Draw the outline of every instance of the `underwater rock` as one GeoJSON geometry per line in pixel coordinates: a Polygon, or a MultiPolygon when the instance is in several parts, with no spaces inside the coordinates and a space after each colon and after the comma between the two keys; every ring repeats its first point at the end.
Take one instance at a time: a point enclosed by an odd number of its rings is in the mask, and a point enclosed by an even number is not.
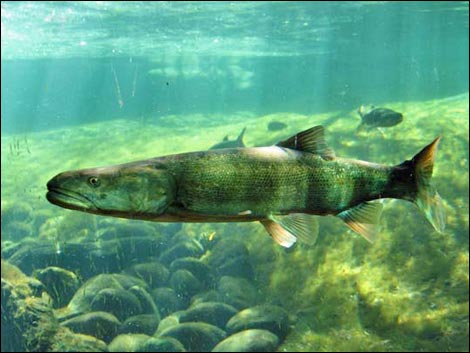
{"type": "Polygon", "coordinates": [[[9,259],[11,256],[28,243],[34,244],[38,241],[28,238],[30,239],[24,239],[23,241],[19,242],[15,242],[8,240],[6,240],[2,239],[1,244],[1,257],[4,259],[9,259]]]}
{"type": "Polygon", "coordinates": [[[150,225],[143,222],[123,222],[119,220],[114,220],[106,223],[100,221],[100,228],[101,230],[99,234],[100,239],[114,239],[134,237],[150,237],[154,236],[158,233],[155,228],[150,225]]]}
{"type": "Polygon", "coordinates": [[[182,312],[175,312],[161,320],[155,333],[154,332],[154,336],[159,336],[160,333],[171,327],[177,326],[179,323],[179,314],[182,312]]]}
{"type": "Polygon", "coordinates": [[[149,288],[153,288],[165,286],[168,280],[170,272],[165,266],[155,260],[154,262],[142,263],[137,264],[130,267],[122,271],[127,274],[143,280],[148,284],[149,288]]]}
{"type": "Polygon", "coordinates": [[[127,318],[124,323],[123,322],[119,329],[119,334],[134,333],[139,333],[146,334],[151,336],[156,331],[160,321],[159,315],[151,314],[144,314],[142,315],[138,315],[127,318]]]}
{"type": "Polygon", "coordinates": [[[205,287],[209,287],[213,284],[214,278],[211,268],[200,260],[192,257],[187,257],[183,258],[180,258],[173,261],[170,266],[170,271],[174,272],[178,270],[183,269],[190,271],[205,287]]]}
{"type": "Polygon", "coordinates": [[[2,259],[2,266],[1,271],[2,275],[1,311],[2,318],[1,333],[1,351],[18,351],[61,352],[75,351],[92,352],[108,351],[105,343],[93,337],[72,333],[68,328],[59,326],[52,309],[46,296],[34,296],[35,289],[29,287],[29,283],[33,283],[17,268],[2,259]]]}
{"type": "Polygon", "coordinates": [[[91,309],[94,311],[103,311],[111,313],[117,317],[118,319],[122,321],[131,316],[143,313],[140,303],[136,296],[126,290],[117,288],[106,288],[98,292],[91,302],[91,309]]]}
{"type": "Polygon", "coordinates": [[[141,262],[147,261],[147,259],[153,259],[161,253],[162,249],[166,249],[166,245],[164,236],[159,234],[155,234],[151,236],[135,236],[124,238],[119,239],[118,242],[123,250],[123,263],[128,264],[133,260],[137,260],[141,262]]]}
{"type": "Polygon", "coordinates": [[[154,258],[159,255],[161,250],[167,246],[162,242],[163,236],[157,234],[152,236],[145,236],[129,237],[106,241],[101,241],[96,243],[94,252],[90,255],[90,259],[92,266],[89,267],[95,268],[95,274],[104,272],[113,273],[121,271],[132,263],[138,262],[143,263],[149,261],[154,261],[154,258]]]}
{"type": "Polygon", "coordinates": [[[228,237],[222,239],[216,244],[207,258],[208,263],[211,268],[217,268],[224,264],[228,259],[234,258],[245,257],[249,257],[249,253],[247,248],[245,244],[238,240],[233,240],[228,237]]]}
{"type": "Polygon", "coordinates": [[[252,329],[246,330],[234,334],[228,337],[215,346],[212,352],[274,352],[278,346],[279,340],[277,336],[270,331],[257,329],[252,329]]]}
{"type": "Polygon", "coordinates": [[[109,352],[134,352],[140,350],[140,348],[152,337],[144,334],[121,334],[116,336],[108,346],[109,352]]]}
{"type": "Polygon", "coordinates": [[[187,310],[180,313],[179,318],[179,323],[188,322],[205,322],[223,329],[231,317],[233,317],[238,311],[233,307],[227,304],[215,302],[207,302],[203,303],[200,303],[192,306],[187,310]]]}
{"type": "Polygon", "coordinates": [[[244,243],[240,241],[234,241],[228,238],[226,238],[221,240],[215,245],[207,259],[209,266],[215,270],[218,276],[224,276],[243,277],[249,279],[253,279],[253,269],[249,260],[249,252],[244,243]]]}
{"type": "Polygon", "coordinates": [[[113,315],[106,312],[98,311],[77,316],[61,323],[61,325],[67,327],[77,333],[93,336],[108,343],[118,334],[119,327],[121,326],[121,322],[113,315]]]}
{"type": "Polygon", "coordinates": [[[151,295],[160,313],[161,317],[165,317],[173,312],[183,309],[187,306],[187,301],[185,298],[184,300],[176,295],[175,291],[171,288],[164,287],[160,288],[152,289],[151,295]]]}
{"type": "MultiPolygon", "coordinates": [[[[94,277],[85,282],[77,291],[67,306],[60,315],[63,316],[76,315],[92,311],[92,303],[96,296],[102,291],[106,289],[119,289],[125,291],[134,286],[140,286],[145,288],[146,284],[141,280],[133,277],[120,274],[102,274],[94,277]]],[[[133,303],[137,300],[138,306],[140,305],[135,295],[131,294],[133,303]]],[[[98,306],[98,302],[94,304],[98,306]]]]}
{"type": "Polygon", "coordinates": [[[74,273],[58,267],[51,266],[46,268],[34,271],[33,276],[39,280],[44,285],[46,290],[53,300],[53,308],[59,308],[67,305],[79,287],[80,283],[77,277],[74,273]]]}
{"type": "Polygon", "coordinates": [[[199,258],[204,253],[204,249],[200,243],[196,240],[192,239],[189,241],[179,242],[162,253],[159,259],[162,263],[167,264],[171,264],[174,260],[178,258],[191,257],[199,258]]]}
{"type": "Polygon", "coordinates": [[[200,322],[192,322],[190,323],[182,323],[164,330],[160,333],[160,337],[173,337],[182,343],[186,350],[198,352],[206,352],[211,351],[216,344],[225,338],[226,332],[217,327],[212,325],[200,322]]]}
{"type": "Polygon", "coordinates": [[[96,338],[92,336],[82,334],[78,334],[68,331],[64,332],[59,332],[56,339],[51,346],[49,352],[108,352],[108,348],[105,342],[96,338]]]}
{"type": "Polygon", "coordinates": [[[200,303],[211,302],[221,302],[221,294],[215,290],[211,290],[207,291],[201,292],[195,295],[191,298],[191,306],[193,306],[200,303]]]}
{"type": "Polygon", "coordinates": [[[283,308],[273,305],[261,305],[253,307],[241,311],[229,320],[226,326],[227,332],[232,333],[249,329],[260,329],[267,330],[277,335],[282,341],[285,337],[289,328],[289,321],[287,313],[283,308]]]}
{"type": "Polygon", "coordinates": [[[36,209],[38,210],[34,210],[33,215],[33,224],[32,222],[33,229],[36,234],[40,233],[41,226],[54,216],[54,214],[53,210],[47,209],[36,209]]]}
{"type": "Polygon", "coordinates": [[[33,228],[31,224],[24,221],[12,221],[2,227],[2,239],[5,239],[15,241],[19,241],[25,238],[32,236],[33,232],[33,228]]]}
{"type": "Polygon", "coordinates": [[[185,352],[184,346],[176,339],[171,337],[164,337],[160,338],[151,338],[144,343],[136,352],[185,352]]]}
{"type": "Polygon", "coordinates": [[[154,257],[158,255],[162,246],[154,237],[139,237],[105,241],[76,243],[77,242],[67,242],[65,243],[47,240],[48,241],[33,241],[25,240],[17,248],[8,250],[9,257],[7,257],[10,262],[18,267],[27,274],[31,274],[34,269],[54,266],[78,273],[80,274],[82,278],[87,279],[101,273],[114,273],[119,272],[137,259],[140,263],[149,260],[154,261],[154,257]]]}
{"type": "Polygon", "coordinates": [[[253,268],[248,258],[238,257],[240,258],[233,258],[229,259],[217,269],[218,276],[225,276],[242,277],[247,279],[252,280],[254,276],[253,268]]]}
{"type": "Polygon", "coordinates": [[[243,278],[233,277],[228,276],[224,276],[219,280],[218,289],[219,294],[220,292],[221,301],[230,305],[240,310],[255,305],[256,301],[256,294],[257,292],[254,286],[247,280],[243,278]]]}
{"type": "Polygon", "coordinates": [[[1,216],[1,227],[2,235],[5,226],[12,222],[24,222],[29,223],[33,218],[33,210],[31,206],[27,203],[23,202],[16,202],[5,206],[4,207],[2,203],[1,216]]]}
{"type": "Polygon", "coordinates": [[[74,272],[78,272],[85,278],[97,272],[102,271],[110,270],[109,266],[115,264],[114,257],[106,259],[109,263],[99,267],[94,267],[95,264],[91,255],[97,247],[95,243],[67,243],[63,244],[48,240],[49,241],[43,241],[23,241],[13,254],[9,257],[9,261],[13,264],[17,266],[23,271],[28,274],[32,273],[34,269],[40,268],[44,268],[52,266],[58,267],[74,272]]]}
{"type": "Polygon", "coordinates": [[[48,306],[48,301],[41,297],[37,297],[33,295],[33,290],[29,285],[29,278],[17,268],[2,259],[1,264],[1,337],[1,351],[29,351],[46,350],[50,345],[58,329],[59,325],[53,315],[52,308],[48,306]]]}
{"type": "Polygon", "coordinates": [[[160,318],[159,312],[157,307],[154,302],[152,297],[146,289],[140,286],[136,285],[134,286],[133,286],[128,289],[129,293],[130,293],[136,296],[142,308],[142,312],[148,314],[156,315],[160,318]]]}
{"type": "Polygon", "coordinates": [[[202,286],[201,282],[188,270],[180,269],[175,272],[171,275],[170,282],[171,287],[173,288],[177,296],[180,296],[187,299],[188,304],[190,298],[201,290],[202,286]]]}

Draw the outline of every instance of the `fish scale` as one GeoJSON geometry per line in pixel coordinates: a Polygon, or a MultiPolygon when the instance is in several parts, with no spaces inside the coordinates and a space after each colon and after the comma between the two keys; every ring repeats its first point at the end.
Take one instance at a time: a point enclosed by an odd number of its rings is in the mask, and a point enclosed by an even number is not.
{"type": "MultiPolygon", "coordinates": [[[[177,199],[183,203],[188,209],[200,212],[207,212],[213,214],[232,214],[250,210],[255,214],[262,215],[269,211],[281,212],[282,209],[305,208],[306,196],[308,189],[308,168],[293,157],[286,156],[281,164],[279,159],[269,158],[269,151],[265,150],[267,156],[251,155],[248,148],[242,153],[212,153],[202,157],[187,155],[187,158],[178,160],[179,167],[182,171],[177,199]]],[[[279,149],[277,146],[272,149],[279,149]]]]}

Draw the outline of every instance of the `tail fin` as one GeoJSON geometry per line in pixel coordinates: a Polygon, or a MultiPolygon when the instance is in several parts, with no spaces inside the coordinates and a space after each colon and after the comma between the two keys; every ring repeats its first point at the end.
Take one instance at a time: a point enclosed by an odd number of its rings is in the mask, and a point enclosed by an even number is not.
{"type": "Polygon", "coordinates": [[[436,189],[430,183],[433,170],[434,160],[440,138],[438,136],[433,142],[424,148],[417,154],[413,158],[411,162],[414,167],[414,172],[416,177],[417,193],[414,201],[423,212],[428,220],[439,233],[443,232],[445,227],[445,214],[441,199],[436,189]]]}

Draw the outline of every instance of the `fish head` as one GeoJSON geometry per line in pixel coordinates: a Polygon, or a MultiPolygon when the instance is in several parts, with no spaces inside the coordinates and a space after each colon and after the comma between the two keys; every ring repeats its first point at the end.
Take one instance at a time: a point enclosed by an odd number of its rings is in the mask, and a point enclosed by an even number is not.
{"type": "Polygon", "coordinates": [[[48,190],[46,197],[52,203],[65,208],[91,213],[129,218],[137,217],[141,215],[158,215],[163,213],[176,196],[176,184],[173,177],[164,167],[150,163],[141,165],[133,163],[133,164],[79,170],[60,173],[51,179],[47,184],[48,190]]]}

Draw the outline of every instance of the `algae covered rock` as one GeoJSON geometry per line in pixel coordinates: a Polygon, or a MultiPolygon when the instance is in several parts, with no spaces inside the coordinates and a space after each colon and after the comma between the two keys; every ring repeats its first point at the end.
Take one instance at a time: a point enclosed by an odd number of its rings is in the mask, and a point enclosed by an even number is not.
{"type": "Polygon", "coordinates": [[[218,287],[218,291],[220,294],[221,301],[230,305],[238,309],[243,309],[251,306],[256,303],[257,296],[257,292],[254,286],[247,279],[228,276],[224,276],[219,280],[218,287]]]}
{"type": "Polygon", "coordinates": [[[65,306],[73,296],[79,287],[80,283],[78,278],[73,272],[57,267],[52,266],[46,268],[34,271],[33,276],[38,279],[42,283],[53,300],[54,308],[59,308],[65,306]]]}
{"type": "Polygon", "coordinates": [[[253,279],[253,269],[249,259],[249,253],[245,244],[240,241],[234,241],[233,239],[225,238],[218,242],[211,251],[207,259],[209,266],[215,270],[218,276],[224,276],[241,277],[249,279],[253,279]]]}
{"type": "Polygon", "coordinates": [[[120,326],[121,326],[121,322],[111,313],[97,311],[99,312],[93,312],[77,316],[61,323],[61,325],[67,327],[75,332],[92,336],[109,343],[117,334],[120,326]]]}
{"type": "Polygon", "coordinates": [[[33,209],[29,204],[22,202],[16,202],[5,206],[4,207],[2,202],[1,219],[1,224],[2,240],[9,240],[18,241],[32,235],[33,229],[33,209]]]}
{"type": "Polygon", "coordinates": [[[173,261],[170,266],[170,271],[174,272],[181,269],[187,270],[193,274],[205,287],[209,287],[213,284],[214,278],[212,269],[207,265],[199,259],[191,257],[186,257],[184,258],[179,258],[173,261]]]}
{"type": "Polygon", "coordinates": [[[54,315],[53,311],[44,295],[34,296],[35,289],[30,288],[28,278],[17,268],[2,260],[2,297],[1,313],[2,317],[2,351],[31,351],[70,352],[74,351],[93,352],[107,351],[106,343],[94,337],[73,333],[68,328],[59,326],[58,322],[54,315]]]}
{"type": "Polygon", "coordinates": [[[173,338],[169,337],[163,337],[161,338],[150,338],[143,344],[140,347],[136,352],[184,352],[186,351],[183,345],[177,340],[173,338]]]}
{"type": "Polygon", "coordinates": [[[105,342],[96,338],[92,336],[81,334],[72,333],[69,331],[61,331],[56,335],[56,339],[51,346],[49,351],[52,352],[108,352],[108,348],[105,342]]]}
{"type": "Polygon", "coordinates": [[[173,337],[182,343],[187,351],[192,351],[205,352],[210,351],[219,342],[225,338],[226,332],[212,325],[200,322],[192,322],[190,323],[182,323],[171,327],[162,331],[159,337],[173,337]]]}
{"type": "Polygon", "coordinates": [[[171,327],[177,326],[179,323],[179,316],[180,312],[176,312],[169,315],[167,316],[161,320],[155,333],[154,332],[154,336],[158,336],[162,332],[170,328],[171,327]]]}
{"type": "Polygon", "coordinates": [[[257,329],[251,329],[249,330],[245,330],[234,334],[228,337],[216,345],[212,351],[213,352],[274,352],[278,346],[279,340],[277,336],[270,331],[257,329]]]}
{"type": "Polygon", "coordinates": [[[226,326],[227,332],[232,333],[248,329],[260,329],[267,330],[277,335],[280,339],[284,339],[287,333],[289,326],[289,321],[287,313],[285,310],[278,306],[272,305],[261,305],[253,307],[241,311],[229,320],[226,326]]]}
{"type": "Polygon", "coordinates": [[[159,320],[160,318],[159,312],[156,305],[148,291],[143,287],[137,285],[130,287],[128,290],[129,293],[132,294],[138,299],[142,309],[142,313],[149,314],[156,316],[157,316],[159,320]]]}
{"type": "Polygon", "coordinates": [[[171,275],[170,282],[171,287],[173,288],[177,296],[180,296],[188,300],[202,289],[202,284],[192,273],[187,270],[182,269],[178,270],[171,275]]]}
{"type": "Polygon", "coordinates": [[[215,302],[202,302],[204,303],[199,303],[192,306],[185,311],[181,312],[179,316],[179,322],[203,322],[211,324],[220,328],[224,329],[226,324],[230,318],[234,316],[238,312],[235,308],[227,304],[215,302]]]}
{"type": "Polygon", "coordinates": [[[139,351],[145,342],[148,341],[151,337],[147,335],[143,334],[120,334],[114,338],[108,346],[109,352],[132,352],[139,351]]]}
{"type": "Polygon", "coordinates": [[[211,302],[222,302],[221,295],[218,291],[214,290],[210,290],[202,292],[201,292],[195,295],[191,298],[191,305],[195,305],[200,303],[211,302]]]}
{"type": "Polygon", "coordinates": [[[30,279],[25,275],[16,267],[1,259],[1,315],[2,319],[1,332],[3,338],[7,339],[1,339],[2,351],[44,351],[48,349],[52,343],[59,327],[58,323],[54,316],[48,301],[42,296],[34,296],[34,289],[29,286],[30,279]]]}
{"type": "Polygon", "coordinates": [[[161,317],[165,317],[175,311],[180,310],[187,306],[187,300],[184,300],[176,295],[176,292],[171,288],[165,287],[157,288],[151,291],[151,295],[160,313],[161,317]]]}
{"type": "MultiPolygon", "coordinates": [[[[101,294],[102,299],[95,301],[95,308],[101,307],[105,308],[109,305],[104,302],[105,297],[109,297],[113,300],[117,300],[113,296],[117,289],[119,293],[125,291],[134,286],[140,286],[145,288],[146,284],[143,281],[133,277],[120,274],[101,274],[90,279],[79,288],[65,309],[61,312],[61,316],[74,315],[94,311],[92,308],[92,304],[96,296],[102,291],[106,291],[101,294]],[[114,291],[106,292],[107,289],[114,289],[114,291]]],[[[133,304],[137,311],[140,307],[140,303],[134,294],[129,295],[123,294],[123,298],[131,298],[129,299],[133,304]]],[[[133,311],[125,308],[122,310],[129,311],[131,315],[133,311]]]]}
{"type": "Polygon", "coordinates": [[[165,286],[168,280],[169,276],[169,270],[165,266],[155,260],[154,262],[142,263],[137,264],[132,266],[128,268],[123,271],[124,273],[141,279],[145,281],[149,287],[149,288],[153,288],[165,286]]]}
{"type": "Polygon", "coordinates": [[[4,225],[2,232],[2,239],[6,239],[14,241],[19,241],[25,238],[33,236],[33,228],[31,224],[23,221],[14,221],[9,223],[5,227],[4,225]]]}
{"type": "Polygon", "coordinates": [[[120,320],[124,320],[129,317],[142,313],[142,308],[139,301],[136,296],[123,289],[117,288],[105,288],[98,292],[91,302],[91,310],[96,311],[103,311],[111,313],[116,316],[120,320]]]}
{"type": "Polygon", "coordinates": [[[159,258],[162,263],[167,264],[171,264],[174,260],[178,258],[191,257],[199,258],[204,253],[204,249],[200,243],[196,239],[191,239],[191,240],[179,242],[163,252],[159,258]]]}
{"type": "Polygon", "coordinates": [[[119,331],[120,334],[134,333],[138,333],[150,335],[153,335],[159,325],[160,319],[159,315],[151,314],[144,314],[140,315],[132,316],[126,319],[124,323],[120,326],[119,331]]]}

